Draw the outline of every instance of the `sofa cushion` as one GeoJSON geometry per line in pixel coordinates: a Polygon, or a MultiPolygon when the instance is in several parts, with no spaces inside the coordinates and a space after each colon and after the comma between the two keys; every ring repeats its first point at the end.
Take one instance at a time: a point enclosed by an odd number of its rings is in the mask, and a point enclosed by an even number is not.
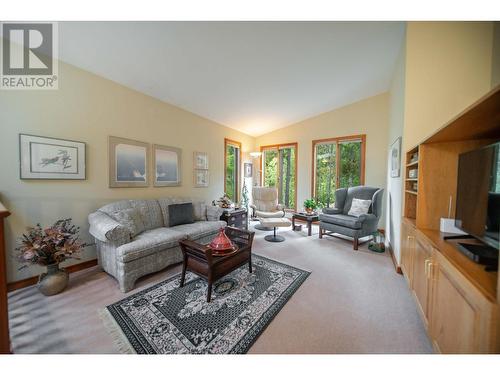
{"type": "Polygon", "coordinates": [[[163,220],[159,204],[156,200],[123,200],[110,203],[100,208],[99,211],[103,212],[108,214],[111,218],[113,213],[122,210],[130,208],[135,208],[140,211],[145,228],[147,230],[158,228],[163,226],[163,220]]]}
{"type": "Polygon", "coordinates": [[[198,221],[191,224],[184,224],[169,228],[169,229],[177,231],[181,233],[191,240],[196,240],[203,237],[207,236],[211,234],[215,234],[221,228],[223,228],[228,224],[224,221],[198,221]]]}
{"type": "Polygon", "coordinates": [[[132,238],[146,230],[141,213],[137,208],[127,208],[125,209],[119,210],[111,213],[111,217],[117,221],[121,225],[129,231],[132,238]]]}
{"type": "Polygon", "coordinates": [[[169,227],[171,227],[183,224],[189,224],[194,223],[193,212],[193,205],[191,202],[189,203],[173,204],[168,206],[169,218],[169,227]]]}
{"type": "Polygon", "coordinates": [[[169,219],[169,215],[168,206],[172,204],[188,203],[192,202],[192,200],[188,198],[176,197],[168,197],[164,198],[161,198],[157,200],[160,207],[161,213],[163,217],[163,224],[166,228],[170,226],[169,219]]]}
{"type": "Polygon", "coordinates": [[[199,201],[193,201],[193,216],[195,221],[206,221],[207,219],[207,205],[205,202],[199,201]]]}
{"type": "Polygon", "coordinates": [[[219,221],[221,216],[223,213],[223,209],[218,206],[211,206],[207,205],[206,209],[207,215],[207,220],[210,221],[219,221]]]}
{"type": "Polygon", "coordinates": [[[175,231],[169,228],[155,228],[157,229],[148,230],[135,237],[133,241],[118,247],[117,250],[117,260],[121,262],[126,263],[149,255],[161,251],[178,246],[178,241],[187,238],[185,234],[179,231],[175,231]]]}
{"type": "Polygon", "coordinates": [[[362,217],[356,217],[342,214],[334,215],[324,214],[320,214],[319,217],[320,221],[329,223],[354,229],[361,229],[364,218],[362,217]]]}

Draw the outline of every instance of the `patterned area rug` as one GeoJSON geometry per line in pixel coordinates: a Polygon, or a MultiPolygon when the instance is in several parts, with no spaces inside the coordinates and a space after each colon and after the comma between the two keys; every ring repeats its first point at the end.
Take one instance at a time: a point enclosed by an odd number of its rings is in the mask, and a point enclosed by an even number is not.
{"type": "Polygon", "coordinates": [[[206,302],[207,283],[193,273],[187,272],[185,287],[179,288],[180,276],[178,275],[108,306],[103,312],[103,320],[123,352],[146,354],[205,354],[246,353],[252,344],[310,274],[309,272],[260,256],[253,255],[253,273],[249,273],[247,265],[243,266],[224,277],[214,284],[211,303],[206,302]]]}

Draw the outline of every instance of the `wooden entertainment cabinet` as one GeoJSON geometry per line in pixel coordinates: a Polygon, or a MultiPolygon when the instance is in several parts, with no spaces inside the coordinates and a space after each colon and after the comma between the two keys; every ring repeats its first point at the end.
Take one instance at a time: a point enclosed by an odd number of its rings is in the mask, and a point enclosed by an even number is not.
{"type": "Polygon", "coordinates": [[[445,241],[440,230],[440,218],[454,217],[457,181],[458,157],[460,153],[476,149],[500,140],[500,87],[497,87],[449,122],[426,140],[406,153],[404,193],[404,213],[401,230],[401,268],[415,299],[417,306],[435,350],[442,353],[500,353],[500,281],[498,272],[487,272],[482,265],[477,264],[458,251],[455,241],[445,241]]]}

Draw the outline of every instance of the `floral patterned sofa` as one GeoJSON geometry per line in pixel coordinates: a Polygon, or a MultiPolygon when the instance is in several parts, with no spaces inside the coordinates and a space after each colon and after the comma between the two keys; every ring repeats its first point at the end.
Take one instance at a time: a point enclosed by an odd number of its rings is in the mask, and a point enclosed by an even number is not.
{"type": "Polygon", "coordinates": [[[189,239],[201,242],[208,242],[227,224],[219,219],[223,210],[200,201],[187,198],[169,198],[146,200],[124,200],[111,203],[104,206],[89,215],[90,233],[95,239],[98,262],[106,272],[117,279],[122,292],[127,292],[133,289],[136,281],[140,277],[160,270],[182,260],[182,256],[178,241],[182,239],[189,239]],[[176,221],[169,217],[169,205],[192,202],[194,223],[171,226],[170,223],[176,221]]]}

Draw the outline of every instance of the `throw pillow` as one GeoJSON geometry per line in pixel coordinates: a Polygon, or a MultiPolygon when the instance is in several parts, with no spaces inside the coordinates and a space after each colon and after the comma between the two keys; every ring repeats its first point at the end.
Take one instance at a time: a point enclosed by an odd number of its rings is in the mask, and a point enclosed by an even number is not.
{"type": "Polygon", "coordinates": [[[180,204],[173,204],[168,206],[169,218],[169,226],[172,227],[177,225],[194,223],[193,207],[193,203],[184,203],[180,204]]]}
{"type": "Polygon", "coordinates": [[[132,238],[143,232],[145,230],[145,226],[143,222],[142,217],[140,210],[133,208],[126,208],[128,209],[119,210],[112,213],[111,216],[129,231],[132,238]]]}
{"type": "Polygon", "coordinates": [[[206,215],[207,207],[205,203],[200,201],[201,202],[193,202],[194,220],[199,221],[206,221],[207,219],[206,215]]]}
{"type": "Polygon", "coordinates": [[[350,210],[349,209],[348,215],[352,216],[359,217],[360,215],[367,214],[370,206],[372,202],[371,200],[365,200],[354,198],[353,198],[350,210]]]}
{"type": "Polygon", "coordinates": [[[219,221],[222,214],[222,210],[220,207],[216,206],[208,206],[207,204],[207,220],[210,221],[219,221]]]}

